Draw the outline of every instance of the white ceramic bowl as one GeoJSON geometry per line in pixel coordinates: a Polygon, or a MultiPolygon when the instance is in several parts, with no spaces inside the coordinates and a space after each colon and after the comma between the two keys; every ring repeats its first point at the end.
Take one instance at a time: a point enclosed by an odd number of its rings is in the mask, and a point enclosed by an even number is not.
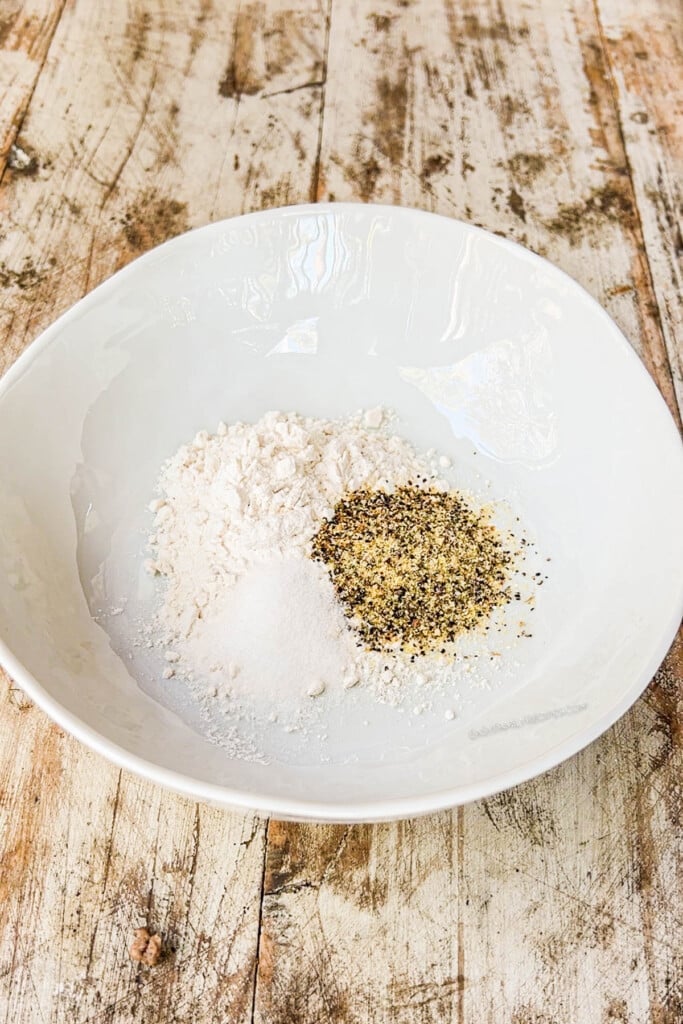
{"type": "Polygon", "coordinates": [[[628,708],[649,682],[675,634],[683,606],[683,459],[677,431],[654,385],[614,323],[577,283],[534,254],[468,225],[411,210],[339,204],[274,210],[212,225],[177,238],[129,265],[76,305],[35,342],[0,383],[0,659],[12,676],[56,722],[124,768],[194,797],[290,817],[352,821],[412,816],[492,794],[554,766],[598,736],[628,708]],[[145,691],[144,666],[125,615],[95,620],[90,610],[125,598],[139,612],[149,598],[143,572],[145,511],[161,461],[198,430],[224,419],[253,419],[272,407],[331,417],[380,403],[398,411],[402,431],[419,445],[439,447],[453,457],[455,480],[486,488],[493,497],[509,499],[552,567],[535,611],[534,637],[516,653],[497,687],[465,694],[458,719],[447,723],[442,710],[417,718],[383,705],[338,707],[329,722],[332,757],[323,764],[318,749],[286,749],[264,733],[269,765],[231,757],[145,691]]]}

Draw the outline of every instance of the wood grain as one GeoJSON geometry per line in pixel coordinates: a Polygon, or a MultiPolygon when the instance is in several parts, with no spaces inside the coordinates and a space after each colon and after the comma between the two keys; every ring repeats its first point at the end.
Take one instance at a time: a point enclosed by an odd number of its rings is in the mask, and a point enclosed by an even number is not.
{"type": "Polygon", "coordinates": [[[600,0],[599,13],[611,77],[619,108],[621,130],[648,256],[659,318],[672,368],[679,406],[683,411],[683,237],[681,230],[683,203],[683,81],[677,70],[683,65],[683,14],[676,0],[615,2],[611,0],[600,0]]]}
{"type": "Polygon", "coordinates": [[[248,817],[235,816],[198,806],[120,773],[45,721],[37,710],[9,699],[4,701],[0,718],[0,863],[0,1021],[63,1022],[97,1021],[250,1020],[265,833],[263,825],[248,817]],[[166,955],[151,971],[133,963],[127,955],[134,928],[145,925],[163,935],[166,955]]]}
{"type": "Polygon", "coordinates": [[[66,0],[6,0],[0,10],[0,182],[9,162],[10,168],[30,174],[35,172],[36,164],[33,154],[29,151],[18,148],[15,143],[39,76],[43,68],[49,47],[66,0]]]}
{"type": "MultiPolygon", "coordinates": [[[[217,218],[267,206],[326,198],[404,203],[472,220],[547,255],[579,280],[616,318],[674,410],[681,395],[680,183],[681,19],[674,0],[573,1],[337,0],[150,0],[104,5],[82,0],[6,0],[0,12],[0,372],[60,312],[124,263],[171,235],[217,218]]],[[[118,771],[60,732],[7,681],[0,704],[0,1023],[55,1022],[402,1022],[677,1024],[683,1019],[681,804],[683,644],[679,641],[648,692],[608,734],[552,773],[485,802],[421,821],[358,827],[303,826],[230,815],[168,794],[118,771]],[[155,969],[133,965],[127,952],[135,926],[162,933],[167,955],[155,969]]]]}

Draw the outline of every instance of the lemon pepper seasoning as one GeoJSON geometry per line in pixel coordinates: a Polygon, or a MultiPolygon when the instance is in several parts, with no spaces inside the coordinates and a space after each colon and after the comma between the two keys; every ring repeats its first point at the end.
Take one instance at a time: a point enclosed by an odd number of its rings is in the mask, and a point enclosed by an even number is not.
{"type": "Polygon", "coordinates": [[[508,586],[512,556],[485,511],[475,511],[460,494],[416,486],[410,483],[392,491],[362,489],[350,493],[336,504],[332,517],[323,523],[313,541],[312,556],[326,565],[346,615],[354,625],[364,646],[376,652],[399,648],[411,653],[445,652],[444,644],[454,641],[459,634],[478,627],[494,609],[512,599],[508,586]]]}

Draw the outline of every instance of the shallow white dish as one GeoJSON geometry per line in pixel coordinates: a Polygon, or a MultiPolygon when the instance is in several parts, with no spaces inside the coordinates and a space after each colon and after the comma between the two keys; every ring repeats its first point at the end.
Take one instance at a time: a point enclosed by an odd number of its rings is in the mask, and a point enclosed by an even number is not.
{"type": "Polygon", "coordinates": [[[34,343],[0,383],[0,660],[13,677],[54,720],[91,747],[127,769],[194,797],[288,817],[348,821],[406,817],[462,803],[505,789],[559,763],[598,736],[630,706],[651,679],[673,638],[683,610],[683,456],[677,431],[653,383],[613,322],[586,292],[556,268],[520,247],[465,224],[410,210],[338,204],[272,210],[220,223],[183,235],[135,261],[77,304],[34,343]],[[411,723],[394,708],[376,705],[362,736],[341,707],[330,724],[334,757],[322,764],[317,750],[281,751],[273,740],[268,765],[232,758],[142,690],[137,650],[125,651],[125,628],[92,617],[94,575],[102,603],[144,598],[144,514],[161,461],[201,428],[212,429],[219,420],[254,419],[271,407],[335,417],[382,403],[398,411],[402,431],[419,445],[439,447],[454,459],[454,477],[509,500],[553,566],[534,620],[534,635],[493,690],[467,694],[460,717],[448,723],[441,712],[411,723]]]}

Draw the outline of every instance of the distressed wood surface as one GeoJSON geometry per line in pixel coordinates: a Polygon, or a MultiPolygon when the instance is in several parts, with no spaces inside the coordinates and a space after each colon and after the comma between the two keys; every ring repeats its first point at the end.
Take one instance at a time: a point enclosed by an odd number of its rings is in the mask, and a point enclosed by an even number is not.
{"type": "Polygon", "coordinates": [[[677,70],[683,66],[683,13],[677,0],[600,0],[602,39],[606,50],[612,90],[618,99],[621,130],[647,251],[661,329],[666,342],[679,404],[683,407],[683,288],[681,216],[683,212],[683,185],[681,162],[683,150],[683,82],[677,70]]]}
{"type": "Polygon", "coordinates": [[[25,160],[20,152],[10,152],[11,147],[23,124],[23,120],[45,60],[55,29],[64,6],[64,0],[33,0],[26,2],[19,0],[5,0],[0,9],[0,53],[2,57],[0,84],[0,157],[3,174],[8,160],[11,167],[32,171],[35,165],[31,163],[31,156],[27,153],[25,160]]]}
{"type": "MultiPolygon", "coordinates": [[[[245,210],[327,198],[404,203],[473,221],[532,247],[567,270],[603,303],[631,340],[678,418],[682,405],[680,207],[683,20],[676,0],[528,0],[501,4],[492,0],[255,0],[162,0],[103,5],[82,0],[4,0],[0,13],[0,370],[55,316],[122,264],[179,231],[245,210]]],[[[681,810],[683,645],[679,642],[641,701],[597,743],[554,771],[505,795],[421,821],[358,827],[303,826],[231,815],[173,796],[113,768],[62,734],[7,679],[0,704],[0,1023],[49,1022],[428,1022],[680,1024],[683,1017],[681,810]],[[168,953],[156,968],[134,965],[126,953],[136,926],[163,933],[168,953]]]]}

